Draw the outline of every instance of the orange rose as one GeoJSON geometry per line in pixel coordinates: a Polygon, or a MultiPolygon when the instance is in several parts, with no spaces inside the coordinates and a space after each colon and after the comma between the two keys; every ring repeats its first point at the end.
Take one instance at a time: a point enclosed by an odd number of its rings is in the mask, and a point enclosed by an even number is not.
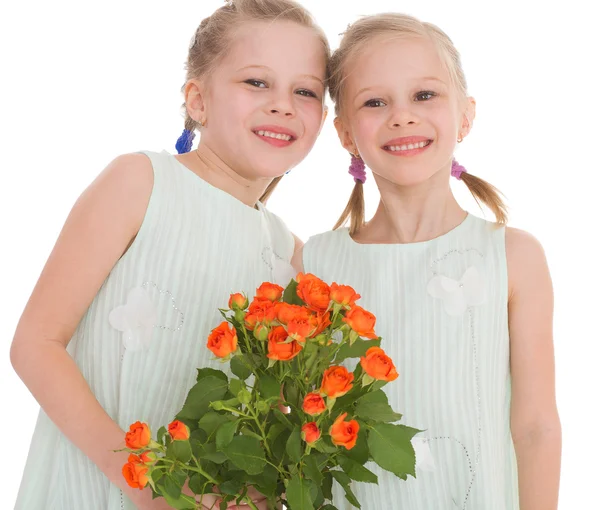
{"type": "Polygon", "coordinates": [[[318,315],[316,317],[317,328],[316,331],[310,336],[316,336],[323,332],[327,327],[331,325],[331,319],[330,321],[331,313],[329,312],[324,313],[326,314],[318,315]]]}
{"type": "Polygon", "coordinates": [[[322,312],[326,311],[330,303],[330,289],[327,284],[312,274],[307,274],[299,273],[297,277],[298,285],[296,290],[299,297],[307,304],[309,308],[317,312],[322,312]]]}
{"type": "Polygon", "coordinates": [[[237,334],[234,328],[230,327],[227,322],[223,322],[212,331],[208,338],[207,346],[217,357],[224,358],[237,350],[237,334]]]}
{"type": "Polygon", "coordinates": [[[277,303],[275,307],[276,315],[277,319],[281,324],[286,325],[292,320],[297,319],[309,318],[312,314],[308,309],[302,306],[285,303],[277,303]]]}
{"type": "Polygon", "coordinates": [[[330,296],[331,300],[338,304],[343,306],[344,308],[348,308],[353,307],[355,303],[361,296],[355,292],[355,291],[352,287],[345,285],[339,285],[335,283],[332,283],[330,296]]]}
{"type": "Polygon", "coordinates": [[[320,394],[316,392],[311,392],[306,395],[303,402],[303,408],[304,412],[312,416],[315,416],[320,414],[326,410],[326,405],[324,400],[320,394]]]}
{"type": "Polygon", "coordinates": [[[315,422],[311,422],[302,426],[301,431],[301,435],[303,440],[310,445],[314,444],[321,436],[321,432],[315,422]]]}
{"type": "Polygon", "coordinates": [[[287,325],[287,331],[289,336],[301,343],[305,343],[306,339],[314,335],[318,326],[317,317],[313,315],[309,315],[308,317],[295,318],[289,321],[287,325]]]}
{"type": "Polygon", "coordinates": [[[139,457],[144,464],[154,464],[157,460],[158,458],[156,454],[152,452],[146,451],[148,452],[142,452],[139,456],[139,457]]]}
{"type": "Polygon", "coordinates": [[[283,326],[277,326],[269,333],[268,350],[267,358],[280,361],[288,361],[295,357],[303,348],[295,341],[284,343],[288,338],[288,334],[283,326]]]}
{"type": "Polygon", "coordinates": [[[365,310],[361,306],[355,305],[347,312],[343,321],[349,325],[359,336],[371,339],[377,338],[374,329],[376,318],[373,314],[365,310]]]}
{"type": "Polygon", "coordinates": [[[360,363],[365,372],[374,379],[379,380],[390,381],[394,380],[399,376],[391,359],[385,354],[384,350],[378,347],[371,347],[366,351],[366,356],[360,358],[360,363]]]}
{"type": "Polygon", "coordinates": [[[188,427],[181,421],[176,420],[168,425],[168,431],[170,435],[173,440],[188,440],[190,436],[190,431],[188,427]]]}
{"type": "Polygon", "coordinates": [[[232,310],[236,309],[243,310],[248,306],[248,301],[247,297],[240,293],[236,293],[230,295],[228,306],[232,310]]]}
{"type": "Polygon", "coordinates": [[[324,372],[322,383],[320,390],[322,394],[326,394],[330,398],[337,398],[347,393],[353,386],[352,382],[354,378],[354,374],[349,372],[344,366],[332,366],[324,372]]]}
{"type": "Polygon", "coordinates": [[[136,455],[130,454],[127,462],[122,469],[122,473],[127,482],[130,487],[142,490],[148,484],[148,478],[147,474],[149,470],[149,467],[143,464],[142,459],[136,455]]]}
{"type": "Polygon", "coordinates": [[[127,448],[134,450],[138,450],[147,447],[151,440],[151,433],[149,428],[147,424],[138,421],[131,425],[130,426],[130,430],[126,433],[125,438],[125,443],[127,448]]]}
{"type": "Polygon", "coordinates": [[[356,420],[344,421],[344,420],[348,413],[343,413],[335,420],[329,431],[333,444],[337,446],[343,446],[349,450],[355,446],[357,439],[360,426],[356,420]]]}
{"type": "Polygon", "coordinates": [[[248,330],[254,330],[257,324],[261,323],[268,326],[275,320],[276,316],[275,304],[268,300],[259,300],[255,299],[250,305],[245,320],[245,325],[248,330]]]}
{"type": "Polygon", "coordinates": [[[278,301],[282,297],[284,289],[280,286],[269,282],[263,282],[260,286],[256,291],[255,299],[260,300],[278,301]]]}

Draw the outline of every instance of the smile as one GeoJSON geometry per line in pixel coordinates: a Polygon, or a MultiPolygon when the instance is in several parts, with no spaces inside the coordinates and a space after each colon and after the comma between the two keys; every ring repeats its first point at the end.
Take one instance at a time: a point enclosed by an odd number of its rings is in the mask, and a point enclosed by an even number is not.
{"type": "Polygon", "coordinates": [[[388,150],[393,152],[404,151],[408,151],[416,149],[421,149],[429,146],[432,142],[431,140],[422,141],[417,143],[404,144],[400,145],[384,146],[384,150],[388,150]]]}
{"type": "Polygon", "coordinates": [[[254,133],[258,134],[260,136],[277,139],[279,140],[290,141],[293,137],[289,135],[280,133],[275,133],[270,131],[266,131],[260,130],[254,133]]]}

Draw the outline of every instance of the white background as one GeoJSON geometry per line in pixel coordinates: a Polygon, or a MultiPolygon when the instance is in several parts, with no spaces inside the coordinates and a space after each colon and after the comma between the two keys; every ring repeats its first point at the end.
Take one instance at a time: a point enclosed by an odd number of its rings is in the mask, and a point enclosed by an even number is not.
{"type": "MultiPolygon", "coordinates": [[[[469,171],[494,183],[507,195],[511,210],[511,225],[533,232],[545,246],[555,285],[556,302],[555,327],[558,397],[564,440],[560,509],[597,508],[600,449],[597,428],[600,381],[600,334],[598,330],[600,283],[597,245],[598,225],[598,158],[600,102],[599,56],[600,38],[592,0],[554,1],[374,0],[362,1],[300,0],[315,14],[336,48],[340,33],[359,15],[398,9],[439,25],[451,36],[462,55],[470,90],[479,103],[473,133],[461,145],[456,157],[469,171]]],[[[221,0],[171,1],[106,0],[99,2],[55,0],[50,2],[4,2],[0,8],[1,89],[0,94],[0,219],[1,223],[0,394],[2,453],[2,509],[13,507],[38,407],[9,364],[9,348],[18,318],[74,200],[109,161],[119,154],[143,149],[172,151],[183,126],[180,89],[189,40],[200,20],[222,4],[221,0]]],[[[348,154],[339,146],[330,117],[310,157],[283,180],[269,204],[301,239],[330,228],[344,207],[353,182],[347,174],[348,154]]],[[[462,183],[452,183],[464,207],[479,212],[462,183]]],[[[368,213],[378,204],[371,178],[367,191],[368,213]]]]}

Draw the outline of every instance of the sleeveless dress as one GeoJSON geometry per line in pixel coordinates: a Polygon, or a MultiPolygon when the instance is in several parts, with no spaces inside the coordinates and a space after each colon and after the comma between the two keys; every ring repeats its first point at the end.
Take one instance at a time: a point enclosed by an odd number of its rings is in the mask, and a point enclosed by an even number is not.
{"type": "MultiPolygon", "coordinates": [[[[108,276],[74,333],[68,349],[100,404],[125,431],[136,420],[147,422],[154,433],[172,420],[183,404],[187,393],[195,382],[196,367],[225,368],[205,346],[209,332],[223,320],[217,309],[226,307],[230,293],[245,292],[251,297],[262,281],[275,281],[285,286],[294,273],[289,263],[294,251],[294,238],[281,220],[258,203],[256,210],[203,180],[168,153],[145,152],[153,166],[154,184],[146,214],[136,239],[108,276]]],[[[65,437],[42,410],[38,419],[16,505],[17,510],[122,510],[135,508],[86,456],[65,437]]]]}
{"type": "MultiPolygon", "coordinates": [[[[353,482],[353,489],[364,510],[515,510],[519,507],[516,459],[510,431],[510,383],[508,317],[508,285],[504,229],[469,214],[462,223],[450,232],[430,241],[407,244],[358,244],[345,228],[315,236],[306,243],[303,253],[304,269],[329,282],[351,285],[362,297],[359,304],[377,316],[375,331],[382,339],[382,347],[395,363],[400,377],[384,387],[393,409],[404,415],[400,422],[423,431],[413,441],[417,457],[416,476],[403,481],[371,462],[367,466],[378,475],[379,485],[353,482]]],[[[334,503],[338,509],[352,508],[341,491],[335,490],[334,503]]]]}

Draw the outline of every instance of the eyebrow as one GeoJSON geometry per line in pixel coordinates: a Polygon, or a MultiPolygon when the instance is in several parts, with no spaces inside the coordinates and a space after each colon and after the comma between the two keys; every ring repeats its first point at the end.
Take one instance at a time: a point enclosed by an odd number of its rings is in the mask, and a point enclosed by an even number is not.
{"type": "MultiPolygon", "coordinates": [[[[240,68],[235,72],[240,72],[245,70],[254,68],[256,69],[260,69],[273,72],[272,71],[272,69],[267,66],[259,65],[251,65],[240,68]]],[[[324,85],[324,80],[321,79],[313,75],[307,74],[303,74],[299,77],[310,79],[318,82],[322,85],[324,85]]]]}

